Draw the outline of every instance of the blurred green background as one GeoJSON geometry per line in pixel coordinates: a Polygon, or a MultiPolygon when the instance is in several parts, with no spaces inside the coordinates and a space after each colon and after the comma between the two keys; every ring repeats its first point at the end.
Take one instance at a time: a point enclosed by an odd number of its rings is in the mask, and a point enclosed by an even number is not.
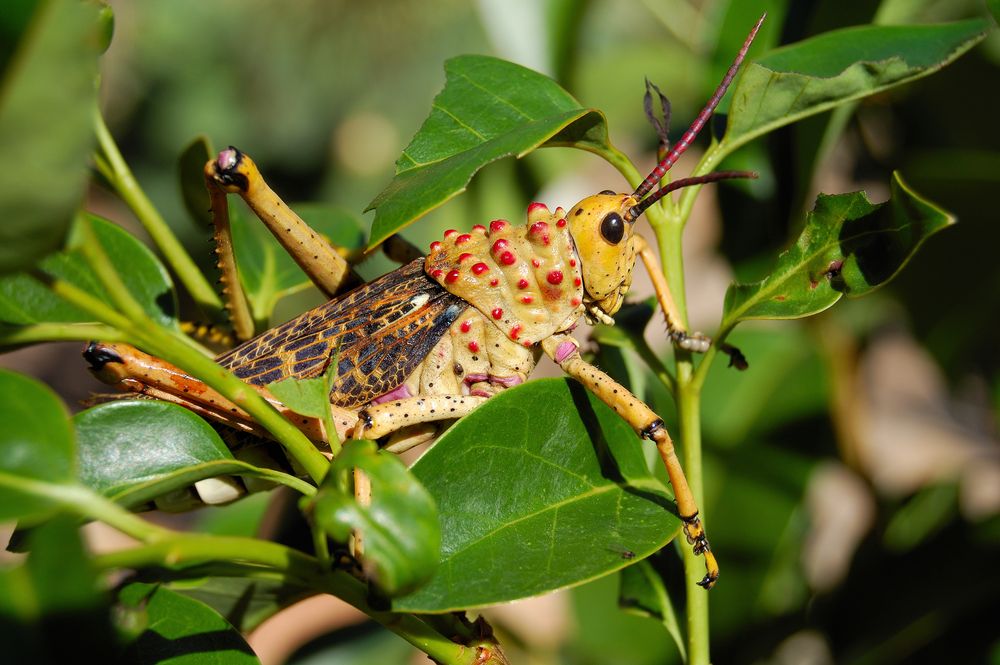
{"type": "MultiPolygon", "coordinates": [[[[711,596],[713,659],[719,663],[850,663],[1000,662],[1000,448],[998,444],[1000,287],[1000,229],[992,189],[1000,180],[999,39],[994,35],[941,73],[865,101],[827,152],[818,150],[828,114],[777,131],[731,158],[731,166],[761,171],[758,184],[707,191],[686,235],[688,293],[694,327],[712,333],[729,280],[758,278],[796,234],[815,195],[866,189],[875,201],[886,199],[891,171],[899,169],[914,189],[957,215],[959,224],[932,239],[892,284],[869,299],[845,302],[813,320],[738,328],[732,339],[752,361],[745,374],[715,366],[706,387],[704,412],[708,528],[725,573],[711,596]]],[[[770,15],[752,54],[829,30],[873,21],[912,23],[951,20],[985,13],[973,0],[771,0],[524,0],[216,1],[130,2],[114,0],[115,37],[102,62],[102,105],[109,125],[140,182],[198,260],[208,261],[208,231],[190,223],[177,191],[176,158],[194,136],[205,133],[217,147],[233,144],[253,155],[272,187],[288,200],[330,202],[357,215],[391,178],[393,161],[420,125],[444,79],[442,61],[462,53],[494,54],[550,74],[582,102],[606,112],[614,143],[641,166],[655,162],[656,137],[642,113],[643,77],[657,83],[673,103],[673,137],[677,137],[711,93],[747,31],[765,8],[770,15]]],[[[678,663],[677,649],[659,623],[618,611],[615,579],[605,579],[538,606],[516,606],[493,616],[517,663],[678,663]],[[548,624],[534,612],[562,617],[548,624]]],[[[621,178],[591,154],[551,150],[493,164],[475,178],[467,194],[447,204],[405,234],[421,247],[447,227],[464,228],[499,216],[517,220],[530,200],[566,206],[597,190],[622,187],[621,178]]],[[[341,632],[304,647],[295,662],[384,662],[398,658],[390,634],[341,632]]],[[[29,359],[3,359],[80,385],[68,393],[92,390],[81,362],[38,352],[29,359]]],[[[89,207],[129,226],[130,212],[95,185],[89,207]]],[[[672,590],[684,588],[676,556],[655,557],[672,590]]],[[[648,398],[671,423],[672,404],[650,384],[648,398]]],[[[601,364],[626,371],[634,365],[607,354],[601,364]]],[[[374,259],[364,270],[376,275],[390,264],[374,259]]],[[[683,597],[672,598],[681,617],[683,597]]]]}

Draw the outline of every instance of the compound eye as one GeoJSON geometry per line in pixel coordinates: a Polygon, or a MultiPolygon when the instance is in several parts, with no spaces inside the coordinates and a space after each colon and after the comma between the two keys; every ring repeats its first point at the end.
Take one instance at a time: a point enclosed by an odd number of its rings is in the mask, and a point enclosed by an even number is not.
{"type": "Polygon", "coordinates": [[[606,215],[602,221],[600,229],[601,234],[604,239],[613,245],[617,244],[622,240],[625,230],[625,223],[621,216],[616,212],[611,212],[606,215]]]}
{"type": "Polygon", "coordinates": [[[600,192],[599,191],[599,195],[612,195],[616,194],[616,192],[612,190],[604,190],[600,192]]]}

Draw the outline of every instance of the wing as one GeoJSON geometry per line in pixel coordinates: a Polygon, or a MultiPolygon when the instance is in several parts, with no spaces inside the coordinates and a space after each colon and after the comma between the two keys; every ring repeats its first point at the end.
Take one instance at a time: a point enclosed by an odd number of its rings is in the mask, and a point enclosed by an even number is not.
{"type": "Polygon", "coordinates": [[[450,293],[424,274],[424,259],[420,258],[384,276],[303,314],[219,356],[216,361],[249,383],[262,385],[286,378],[310,378],[322,374],[339,346],[338,372],[330,398],[334,404],[350,407],[363,404],[400,386],[469,304],[450,293]]]}

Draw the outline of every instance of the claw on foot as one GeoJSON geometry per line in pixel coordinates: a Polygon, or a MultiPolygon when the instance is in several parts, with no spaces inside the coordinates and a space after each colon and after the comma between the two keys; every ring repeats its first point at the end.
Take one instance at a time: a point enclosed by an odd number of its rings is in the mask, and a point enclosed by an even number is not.
{"type": "Polygon", "coordinates": [[[705,556],[706,575],[698,584],[707,590],[714,585],[719,576],[719,568],[706,536],[704,529],[701,525],[698,513],[687,516],[681,516],[685,537],[696,555],[701,555],[705,556]]]}

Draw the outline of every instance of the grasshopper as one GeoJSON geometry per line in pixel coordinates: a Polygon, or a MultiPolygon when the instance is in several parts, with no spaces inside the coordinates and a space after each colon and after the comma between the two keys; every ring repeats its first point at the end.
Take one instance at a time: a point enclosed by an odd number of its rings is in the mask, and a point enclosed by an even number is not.
{"type": "MultiPolygon", "coordinates": [[[[223,151],[204,168],[211,199],[224,293],[238,338],[252,335],[244,299],[239,291],[229,231],[227,193],[241,196],[322,291],[333,299],[218,356],[216,361],[255,388],[321,446],[330,436],[383,439],[388,450],[402,450],[435,437],[441,427],[477,408],[494,394],[525,381],[543,353],[625,419],[639,435],[654,442],[667,470],[687,540],[706,561],[706,574],[699,584],[710,589],[720,572],[698,516],[698,509],[663,420],[631,392],[582,357],[571,333],[579,320],[612,324],[630,286],[637,257],[645,264],[666,319],[669,337],[677,348],[703,353],[712,340],[686,331],[649,244],[635,230],[636,221],[648,207],[675,189],[730,178],[756,177],[747,172],[719,172],[678,180],[652,191],[706,123],[732,81],[764,18],[751,32],[712,98],[675,146],[632,193],[599,192],[566,210],[532,202],[523,226],[499,218],[465,233],[449,229],[427,252],[382,277],[335,297],[350,273],[346,260],[302,221],[265,183],[252,159],[233,147],[223,151]],[[337,374],[330,396],[336,433],[323,431],[322,422],[292,413],[267,391],[267,384],[289,377],[310,378],[324,373],[336,350],[337,374]]],[[[84,353],[99,379],[124,390],[178,403],[216,421],[256,435],[268,435],[246,413],[201,382],[165,362],[127,345],[91,343],[84,353]]]]}

